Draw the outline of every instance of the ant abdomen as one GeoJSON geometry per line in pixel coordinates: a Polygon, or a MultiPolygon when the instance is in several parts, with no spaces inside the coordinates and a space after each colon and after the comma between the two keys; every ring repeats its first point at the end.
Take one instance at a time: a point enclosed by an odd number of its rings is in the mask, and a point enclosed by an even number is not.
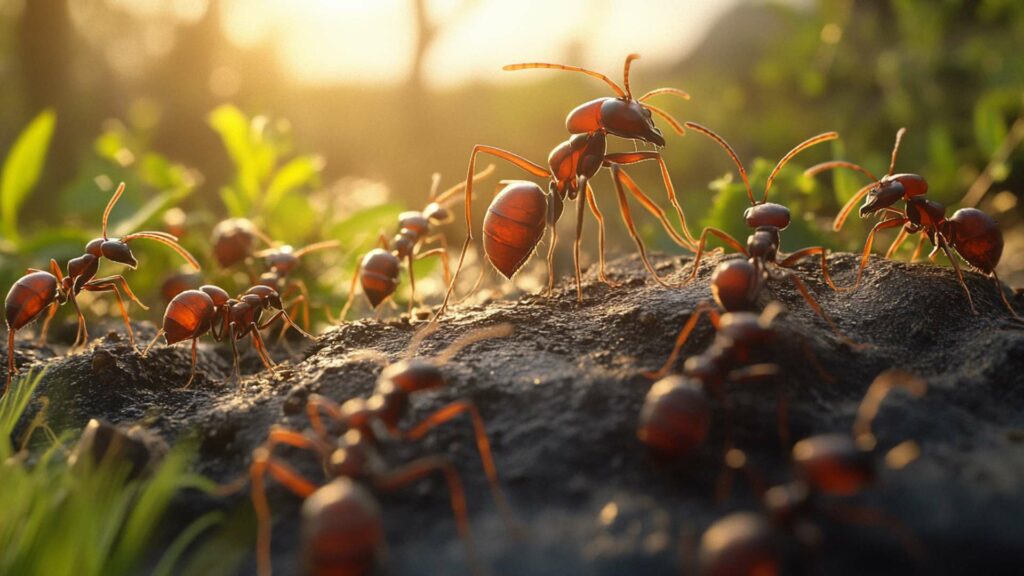
{"type": "Polygon", "coordinates": [[[485,254],[493,266],[507,278],[511,278],[530,257],[545,231],[547,206],[547,199],[543,190],[535,183],[524,181],[517,181],[508,184],[494,199],[488,209],[483,226],[483,242],[485,254]]]}
{"type": "Polygon", "coordinates": [[[873,455],[871,451],[863,450],[857,445],[853,437],[847,434],[827,434],[804,439],[794,445],[792,452],[793,462],[799,475],[815,493],[843,496],[856,494],[873,481],[875,474],[873,455]]]}
{"type": "Polygon", "coordinates": [[[37,271],[20,278],[10,289],[5,301],[5,319],[10,330],[17,330],[30,322],[57,298],[58,290],[58,280],[54,275],[47,272],[37,271]]]}
{"type": "Polygon", "coordinates": [[[168,305],[165,314],[163,324],[167,344],[171,345],[203,334],[210,328],[216,307],[214,301],[206,292],[199,290],[186,290],[173,298],[168,305]]]}
{"type": "Polygon", "coordinates": [[[734,259],[719,264],[711,275],[711,291],[716,302],[727,311],[740,311],[753,310],[756,305],[756,295],[759,291],[759,281],[757,268],[747,259],[734,259]]]}
{"type": "Polygon", "coordinates": [[[360,281],[364,292],[374,308],[375,308],[396,290],[399,278],[399,271],[401,263],[395,255],[386,250],[378,248],[370,251],[363,258],[360,269],[360,281]]]}
{"type": "Polygon", "coordinates": [[[702,444],[707,435],[710,424],[711,406],[700,381],[683,376],[673,375],[664,378],[655,383],[648,393],[641,411],[637,437],[660,456],[668,458],[683,457],[702,444]]]}
{"type": "Polygon", "coordinates": [[[948,220],[949,226],[943,232],[950,240],[957,252],[972,266],[987,273],[992,271],[1000,260],[1004,245],[1002,233],[996,221],[986,213],[974,208],[963,208],[956,211],[948,220]]]}
{"type": "Polygon", "coordinates": [[[373,572],[377,557],[384,540],[384,535],[380,509],[375,499],[365,488],[347,478],[342,477],[335,479],[312,494],[302,505],[302,525],[303,559],[308,575],[348,574],[369,574],[373,572]]]}

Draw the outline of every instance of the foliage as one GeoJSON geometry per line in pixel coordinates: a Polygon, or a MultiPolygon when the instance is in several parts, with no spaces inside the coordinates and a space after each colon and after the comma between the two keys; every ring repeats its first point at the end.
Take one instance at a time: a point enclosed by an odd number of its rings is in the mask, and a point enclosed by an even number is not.
{"type": "MultiPolygon", "coordinates": [[[[174,496],[184,489],[213,490],[210,481],[186,472],[190,461],[187,448],[176,448],[146,479],[129,479],[126,462],[105,461],[96,466],[71,467],[65,457],[66,446],[49,431],[38,417],[30,424],[26,436],[41,426],[51,439],[38,449],[19,449],[11,442],[12,434],[25,412],[43,373],[17,378],[8,394],[0,399],[0,453],[4,482],[0,497],[0,573],[32,575],[124,575],[137,573],[150,560],[148,547],[163,525],[162,521],[174,496]]],[[[199,519],[174,540],[157,565],[156,574],[170,574],[186,546],[219,521],[219,513],[213,513],[199,519]]]]}
{"type": "Polygon", "coordinates": [[[56,123],[56,114],[51,110],[45,110],[38,115],[24,130],[18,137],[4,162],[0,179],[0,233],[13,240],[18,239],[17,214],[28,195],[38,182],[56,123]]]}

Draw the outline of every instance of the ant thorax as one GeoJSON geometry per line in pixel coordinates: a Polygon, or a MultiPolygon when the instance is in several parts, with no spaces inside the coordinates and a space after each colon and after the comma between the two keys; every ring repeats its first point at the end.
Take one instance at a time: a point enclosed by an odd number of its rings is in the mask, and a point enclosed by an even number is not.
{"type": "Polygon", "coordinates": [[[767,261],[774,261],[776,256],[777,250],[780,243],[779,229],[773,226],[762,226],[757,228],[753,234],[747,237],[747,249],[751,258],[767,261]]]}
{"type": "Polygon", "coordinates": [[[945,221],[945,206],[939,202],[918,196],[907,199],[906,216],[913,225],[929,228],[937,227],[945,221]]]}

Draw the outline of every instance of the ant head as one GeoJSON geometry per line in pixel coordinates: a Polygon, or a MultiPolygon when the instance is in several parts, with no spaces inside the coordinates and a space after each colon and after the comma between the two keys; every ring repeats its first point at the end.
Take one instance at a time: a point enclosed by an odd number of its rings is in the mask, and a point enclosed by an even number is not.
{"type": "Polygon", "coordinates": [[[651,110],[638,101],[630,98],[623,99],[605,98],[600,107],[600,118],[602,126],[610,133],[617,136],[630,139],[638,139],[662,148],[666,143],[664,136],[654,123],[651,110]]]}
{"type": "Polygon", "coordinates": [[[263,238],[251,221],[241,218],[232,218],[220,222],[214,227],[211,240],[214,255],[220,265],[226,268],[234,265],[248,257],[252,250],[254,238],[263,238]]]}
{"type": "Polygon", "coordinates": [[[138,264],[127,243],[117,239],[110,239],[102,242],[101,247],[102,256],[112,261],[129,266],[131,269],[135,269],[138,264]]]}
{"type": "Polygon", "coordinates": [[[452,220],[452,215],[449,209],[435,202],[431,202],[423,211],[423,215],[434,225],[439,225],[447,223],[452,220]]]}
{"type": "Polygon", "coordinates": [[[381,423],[391,432],[397,432],[399,422],[406,413],[409,405],[408,393],[399,388],[398,384],[391,379],[383,379],[378,383],[375,393],[367,402],[368,408],[376,414],[381,423]]]}
{"type": "Polygon", "coordinates": [[[284,245],[267,254],[265,258],[265,263],[267,267],[274,270],[280,274],[285,275],[290,273],[299,265],[299,258],[295,255],[294,250],[290,245],[284,245]]]}
{"type": "Polygon", "coordinates": [[[400,229],[407,230],[418,236],[424,236],[429,232],[430,222],[426,216],[422,213],[417,211],[408,211],[399,214],[399,225],[400,229]]]}
{"type": "Polygon", "coordinates": [[[774,227],[781,231],[787,228],[791,220],[791,215],[788,208],[779,204],[765,202],[751,206],[745,210],[744,217],[748,226],[755,229],[762,227],[774,227]]]}
{"type": "Polygon", "coordinates": [[[838,496],[849,496],[859,492],[874,479],[875,470],[872,452],[860,448],[853,437],[847,434],[825,434],[804,439],[793,446],[792,459],[798,475],[815,492],[838,496]]]}
{"type": "Polygon", "coordinates": [[[400,390],[406,393],[413,393],[425,390],[439,388],[445,386],[447,382],[440,368],[432,362],[422,359],[414,358],[407,360],[403,360],[390,365],[384,369],[379,378],[379,383],[392,382],[400,390]]]}
{"type": "Polygon", "coordinates": [[[214,285],[203,285],[198,288],[210,297],[216,307],[224,306],[230,298],[229,294],[226,291],[219,287],[214,285]]]}
{"type": "Polygon", "coordinates": [[[283,309],[279,293],[274,289],[265,285],[257,285],[249,288],[245,293],[243,297],[245,301],[250,296],[254,296],[259,299],[259,303],[263,308],[272,307],[278,310],[283,309]]]}
{"type": "Polygon", "coordinates": [[[103,243],[108,240],[104,238],[97,238],[90,241],[86,244],[85,251],[88,254],[94,256],[98,258],[103,256],[101,247],[103,243]]]}
{"type": "Polygon", "coordinates": [[[860,208],[859,213],[861,217],[865,217],[876,212],[892,205],[904,197],[905,191],[903,183],[899,180],[883,177],[876,186],[872,187],[866,194],[864,203],[860,208]]]}

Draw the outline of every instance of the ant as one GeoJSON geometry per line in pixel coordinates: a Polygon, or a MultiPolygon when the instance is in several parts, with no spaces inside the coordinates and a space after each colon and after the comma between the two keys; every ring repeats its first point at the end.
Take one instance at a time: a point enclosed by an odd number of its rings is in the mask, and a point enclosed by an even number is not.
{"type": "Polygon", "coordinates": [[[273,246],[274,242],[254,224],[250,220],[243,218],[229,218],[218,223],[213,230],[211,240],[213,255],[222,268],[229,268],[253,256],[253,245],[257,240],[268,246],[273,246]]]}
{"type": "MultiPolygon", "coordinates": [[[[256,257],[263,258],[267,269],[255,282],[261,285],[272,288],[279,293],[282,300],[287,299],[296,292],[300,294],[287,306],[292,316],[301,307],[303,329],[308,330],[310,325],[309,300],[309,292],[304,280],[296,278],[292,279],[288,276],[299,266],[301,258],[310,253],[340,246],[340,242],[336,240],[331,240],[313,243],[302,248],[296,249],[289,245],[276,246],[254,253],[256,257]]],[[[287,325],[282,331],[281,336],[287,329],[287,325]]]]}
{"type": "MultiPolygon", "coordinates": [[[[582,302],[582,293],[579,254],[584,212],[583,194],[599,226],[600,279],[607,284],[614,285],[604,274],[604,220],[589,182],[602,167],[609,167],[616,182],[620,212],[646,268],[659,284],[668,286],[657,274],[647,258],[645,248],[633,222],[620,179],[645,209],[652,213],[675,242],[684,248],[692,249],[694,242],[686,226],[685,216],[678,202],[665,161],[658,151],[607,153],[606,138],[608,134],[661,147],[667,142],[653,121],[652,112],[661,117],[680,135],[685,132],[683,126],[665,111],[646,103],[649,98],[665,93],[689,100],[689,94],[674,88],[658,88],[634,99],[630,89],[629,74],[631,64],[639,55],[629,54],[624,65],[624,89],[604,74],[574,66],[543,63],[509,64],[502,69],[508,71],[542,68],[582,73],[601,80],[613,89],[616,97],[604,97],[582,104],[569,113],[565,124],[572,137],[558,145],[549,153],[548,169],[512,152],[486,145],[475,145],[471,153],[467,174],[473,174],[478,153],[486,153],[505,160],[532,175],[549,181],[547,193],[536,183],[525,181],[506,181],[506,185],[490,203],[483,225],[483,247],[487,259],[504,276],[510,279],[531,257],[546,228],[551,229],[551,242],[547,253],[548,295],[554,291],[553,257],[557,238],[556,225],[562,213],[565,200],[578,200],[576,219],[576,235],[573,254],[578,302],[582,302]],[[663,210],[641,191],[619,166],[649,160],[658,161],[669,199],[680,219],[686,239],[676,233],[663,210]]],[[[466,186],[465,207],[467,234],[453,279],[435,319],[446,309],[469,246],[473,239],[472,216],[472,182],[466,186]]]]}
{"type": "MultiPolygon", "coordinates": [[[[476,442],[493,496],[509,526],[515,528],[510,506],[501,488],[483,420],[474,402],[459,399],[437,410],[411,429],[398,426],[409,411],[411,396],[448,385],[441,367],[466,346],[485,339],[509,336],[512,330],[507,323],[463,335],[432,360],[411,357],[424,337],[434,331],[431,324],[414,336],[404,359],[383,368],[371,397],[350,399],[342,405],[320,394],[310,394],[306,409],[314,433],[303,433],[282,427],[272,427],[266,442],[255,450],[250,468],[251,492],[258,523],[258,573],[262,576],[271,574],[271,515],[266,495],[265,476],[269,475],[305,501],[303,508],[303,547],[312,573],[363,574],[374,562],[383,539],[379,507],[364,485],[382,492],[394,491],[437,471],[445,475],[459,532],[475,572],[480,572],[471,535],[464,491],[459,473],[449,458],[439,455],[422,457],[399,468],[387,470],[378,450],[381,433],[410,442],[421,439],[428,431],[465,413],[472,419],[476,442]],[[272,453],[279,444],[315,452],[323,461],[325,470],[334,479],[320,489],[272,453]],[[321,416],[326,414],[339,430],[333,440],[321,416]]],[[[386,363],[382,354],[367,351],[386,363]]]]}
{"type": "Polygon", "coordinates": [[[209,331],[218,343],[227,337],[231,344],[235,380],[240,379],[239,358],[236,342],[248,335],[252,336],[254,345],[264,365],[273,372],[275,364],[270,357],[260,332],[279,318],[283,319],[286,326],[294,329],[307,338],[314,338],[299,327],[285,310],[278,292],[272,288],[262,285],[253,286],[236,298],[230,298],[225,289],[212,285],[205,285],[196,290],[187,290],[174,297],[166,308],[161,328],[143,352],[144,357],[163,334],[168,346],[191,338],[191,376],[183,388],[188,388],[195,378],[198,339],[209,331]],[[267,321],[261,322],[263,312],[272,308],[277,310],[267,321]]]}
{"type": "MultiPolygon", "coordinates": [[[[876,510],[821,502],[818,497],[843,497],[858,494],[875,481],[879,469],[876,460],[877,440],[871,430],[871,424],[884,399],[893,388],[902,388],[915,397],[923,396],[927,386],[922,380],[902,370],[890,369],[880,374],[869,387],[860,405],[852,434],[822,434],[802,440],[791,449],[796,480],[764,490],[764,483],[748,466],[745,455],[740,450],[731,450],[727,457],[731,468],[742,468],[747,472],[755,491],[760,493],[764,508],[763,512],[737,512],[723,517],[710,526],[701,539],[698,555],[699,574],[778,574],[784,572],[786,543],[790,538],[807,550],[817,550],[821,539],[820,531],[813,519],[814,512],[822,512],[844,521],[887,525],[901,536],[907,549],[915,556],[919,555],[918,544],[897,521],[876,510]]],[[[919,452],[916,443],[907,440],[886,452],[885,461],[890,468],[900,469],[915,459],[919,452]]]]}
{"type": "MultiPolygon", "coordinates": [[[[397,288],[402,261],[406,260],[410,283],[410,296],[408,307],[410,317],[415,307],[416,288],[413,261],[433,257],[439,258],[443,266],[446,284],[452,280],[445,236],[439,233],[431,234],[434,228],[450,222],[454,219],[446,205],[456,193],[460,192],[466,185],[464,181],[438,194],[441,175],[434,173],[427,204],[423,210],[402,212],[398,217],[399,231],[390,241],[383,233],[379,238],[379,246],[366,253],[355,269],[349,289],[349,296],[338,317],[343,321],[355,300],[358,281],[372,308],[376,309],[394,293],[397,288]],[[432,242],[440,243],[439,247],[420,252],[422,246],[432,242]]],[[[470,176],[473,182],[487,178],[495,169],[491,165],[482,171],[470,176]]]]}
{"type": "Polygon", "coordinates": [[[927,181],[918,174],[894,174],[896,159],[906,128],[900,128],[897,132],[888,172],[880,179],[861,166],[847,161],[834,161],[822,163],[807,169],[804,174],[811,176],[836,168],[847,168],[867,176],[872,182],[859,190],[843,207],[833,222],[833,230],[839,231],[853,208],[861,199],[865,200],[859,211],[861,218],[879,212],[892,217],[880,221],[872,228],[866,240],[854,287],[858,286],[868,261],[875,235],[880,230],[897,227],[903,227],[884,256],[889,259],[911,234],[920,233],[919,241],[912,257],[912,262],[918,259],[926,236],[934,247],[929,256],[932,262],[940,249],[947,256],[967,297],[972,314],[978,313],[954,252],[972,268],[993,279],[1004,305],[1015,319],[1022,320],[1007,299],[995,269],[1001,257],[1004,244],[1002,234],[995,220],[984,212],[975,208],[962,208],[946,219],[944,205],[926,197],[928,189],[927,181]],[[901,199],[906,203],[903,211],[891,207],[901,199]]]}
{"type": "Polygon", "coordinates": [[[734,150],[722,137],[704,126],[691,122],[686,122],[686,126],[709,137],[721,146],[733,161],[745,186],[751,206],[744,211],[745,223],[754,230],[747,240],[746,249],[728,233],[713,227],[707,227],[701,233],[689,281],[696,279],[708,234],[713,234],[747,257],[748,265],[730,264],[729,273],[720,275],[718,281],[713,283],[712,290],[728,292],[729,298],[742,302],[753,302],[768,280],[789,279],[815,313],[827,322],[838,338],[850,345],[857,346],[840,331],[834,322],[824,311],[798,276],[791,271],[785,271],[777,268],[790,268],[799,261],[811,256],[820,255],[822,272],[826,283],[834,290],[840,290],[833,282],[828,270],[826,249],[822,247],[809,247],[793,252],[779,261],[780,233],[790,224],[790,210],[779,204],[767,202],[768,193],[778,173],[796,155],[812,146],[838,138],[837,132],[827,132],[810,138],[799,144],[781,158],[768,177],[764,193],[760,202],[755,201],[747,173],[734,150]],[[769,264],[777,267],[774,271],[769,264]]]}
{"type": "Polygon", "coordinates": [[[5,300],[5,318],[8,329],[8,371],[6,389],[17,370],[14,359],[15,332],[31,322],[49,307],[39,335],[40,344],[45,343],[49,325],[59,306],[70,301],[76,311],[78,324],[74,348],[85,344],[89,340],[84,316],[77,302],[77,296],[82,292],[114,292],[131,344],[135,348],[134,332],[120,290],[144,310],[149,309],[135,295],[122,275],[114,275],[96,278],[101,260],[105,258],[135,269],[139,263],[129,247],[130,242],[142,238],[156,241],[168,245],[198,271],[201,267],[194,257],[178,243],[175,236],[159,231],[145,231],[132,233],[119,238],[109,238],[107,232],[109,215],[126,188],[122,181],[105,207],[102,219],[102,237],[91,240],[85,245],[85,254],[68,261],[65,276],[54,258],[50,260],[50,272],[32,268],[12,286],[5,300]]]}

